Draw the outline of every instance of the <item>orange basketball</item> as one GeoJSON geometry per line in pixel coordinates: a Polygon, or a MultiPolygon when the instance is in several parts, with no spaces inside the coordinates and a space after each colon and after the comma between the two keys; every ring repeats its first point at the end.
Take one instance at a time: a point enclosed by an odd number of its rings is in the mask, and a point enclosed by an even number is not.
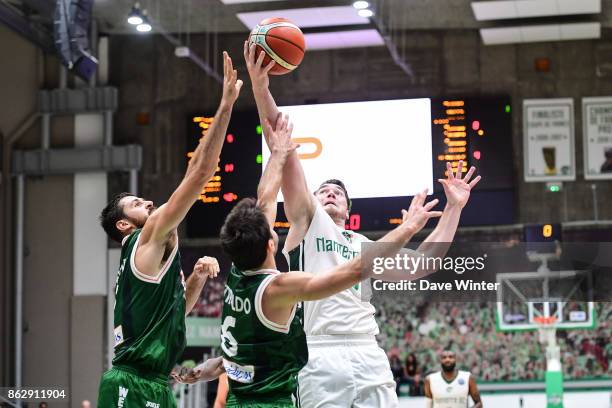
{"type": "Polygon", "coordinates": [[[272,58],[276,63],[269,73],[273,75],[281,75],[293,71],[301,62],[304,56],[305,48],[305,42],[303,34],[299,27],[287,19],[281,18],[270,18],[262,21],[251,32],[249,36],[249,47],[252,43],[257,45],[257,56],[262,49],[266,54],[263,64],[265,67],[272,58]]]}

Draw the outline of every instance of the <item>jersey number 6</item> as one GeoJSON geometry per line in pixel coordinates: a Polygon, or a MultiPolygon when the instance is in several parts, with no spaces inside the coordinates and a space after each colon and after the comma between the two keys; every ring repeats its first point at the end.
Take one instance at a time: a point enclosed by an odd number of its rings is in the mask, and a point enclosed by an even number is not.
{"type": "Polygon", "coordinates": [[[238,345],[236,340],[229,330],[230,328],[235,326],[236,322],[235,317],[227,316],[223,322],[221,329],[221,349],[230,357],[234,357],[237,353],[237,349],[238,345]]]}

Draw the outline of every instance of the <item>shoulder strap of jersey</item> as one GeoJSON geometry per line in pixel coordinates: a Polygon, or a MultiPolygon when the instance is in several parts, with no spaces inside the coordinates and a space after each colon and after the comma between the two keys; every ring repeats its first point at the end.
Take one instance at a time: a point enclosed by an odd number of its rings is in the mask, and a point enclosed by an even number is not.
{"type": "Polygon", "coordinates": [[[291,324],[295,316],[297,305],[293,305],[289,318],[284,324],[279,324],[272,321],[265,316],[263,310],[263,298],[265,290],[272,281],[280,275],[280,272],[276,271],[276,273],[271,273],[262,280],[259,284],[256,294],[255,293],[254,306],[257,317],[264,327],[274,331],[286,334],[289,333],[291,324]]]}

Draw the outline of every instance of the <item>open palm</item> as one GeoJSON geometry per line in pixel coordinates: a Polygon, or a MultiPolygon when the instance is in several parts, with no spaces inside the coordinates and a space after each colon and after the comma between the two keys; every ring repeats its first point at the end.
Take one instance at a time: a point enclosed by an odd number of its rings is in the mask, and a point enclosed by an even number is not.
{"type": "Polygon", "coordinates": [[[476,168],[472,166],[464,177],[462,179],[462,174],[463,162],[460,160],[456,174],[453,172],[451,164],[447,162],[447,178],[438,180],[442,185],[444,189],[448,205],[458,205],[462,208],[465,206],[470,196],[471,189],[480,181],[481,176],[476,177],[470,181],[476,170],[476,168]]]}

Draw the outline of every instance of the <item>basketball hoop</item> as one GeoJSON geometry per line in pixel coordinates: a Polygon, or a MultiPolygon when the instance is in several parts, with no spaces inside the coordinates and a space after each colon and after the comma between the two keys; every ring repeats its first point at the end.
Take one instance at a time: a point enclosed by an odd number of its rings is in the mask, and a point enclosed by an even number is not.
{"type": "Polygon", "coordinates": [[[543,344],[552,345],[556,343],[556,327],[557,317],[553,316],[534,316],[533,321],[538,325],[539,337],[539,341],[543,344]]]}

